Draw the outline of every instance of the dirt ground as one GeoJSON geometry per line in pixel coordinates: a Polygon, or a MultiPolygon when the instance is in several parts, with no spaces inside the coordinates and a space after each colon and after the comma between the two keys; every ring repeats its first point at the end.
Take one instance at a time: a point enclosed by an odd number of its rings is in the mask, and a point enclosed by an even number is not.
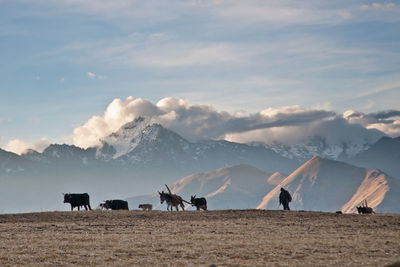
{"type": "Polygon", "coordinates": [[[100,266],[207,266],[214,264],[218,266],[381,266],[400,261],[400,214],[347,215],[315,212],[242,210],[228,210],[224,211],[193,211],[177,212],[155,211],[97,211],[51,212],[5,215],[0,215],[0,266],[26,265],[33,266],[81,265],[100,266]]]}

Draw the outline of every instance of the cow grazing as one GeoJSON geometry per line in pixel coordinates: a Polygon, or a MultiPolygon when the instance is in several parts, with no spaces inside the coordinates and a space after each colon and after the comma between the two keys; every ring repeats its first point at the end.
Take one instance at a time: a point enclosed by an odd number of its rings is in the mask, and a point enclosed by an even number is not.
{"type": "Polygon", "coordinates": [[[196,198],[196,194],[195,196],[191,196],[191,205],[196,207],[198,209],[196,210],[204,209],[202,210],[207,210],[207,202],[205,198],[204,197],[200,198],[196,198]]]}
{"type": "Polygon", "coordinates": [[[360,206],[356,207],[358,212],[358,214],[370,214],[375,213],[371,207],[367,207],[360,206]]]}
{"type": "Polygon", "coordinates": [[[100,207],[105,209],[118,210],[129,210],[128,206],[128,202],[123,200],[106,200],[105,202],[100,204],[100,207]]]}
{"type": "Polygon", "coordinates": [[[79,212],[81,206],[83,206],[85,209],[86,210],[91,210],[91,208],[89,200],[89,194],[87,193],[77,194],[73,194],[67,193],[69,194],[64,194],[64,203],[70,203],[71,207],[71,211],[73,211],[73,208],[77,207],[79,212]]]}
{"type": "Polygon", "coordinates": [[[148,210],[146,211],[151,211],[152,209],[152,204],[141,204],[137,207],[140,208],[144,211],[148,210]]]}
{"type": "Polygon", "coordinates": [[[164,191],[160,192],[162,193],[158,192],[160,196],[160,203],[163,204],[164,202],[164,200],[167,204],[167,210],[173,210],[173,207],[175,207],[178,212],[178,206],[182,206],[181,207],[183,211],[184,209],[183,199],[179,196],[174,194],[166,193],[164,191]]]}
{"type": "Polygon", "coordinates": [[[356,207],[359,214],[370,214],[375,213],[371,207],[368,207],[367,201],[365,199],[361,206],[356,207]]]}

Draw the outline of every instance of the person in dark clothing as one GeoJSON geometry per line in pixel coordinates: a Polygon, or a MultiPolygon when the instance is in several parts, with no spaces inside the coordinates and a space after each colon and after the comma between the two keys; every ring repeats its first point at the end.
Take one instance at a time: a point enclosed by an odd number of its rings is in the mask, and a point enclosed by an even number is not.
{"type": "Polygon", "coordinates": [[[279,203],[283,205],[284,210],[290,210],[289,206],[289,202],[293,201],[292,200],[292,198],[289,192],[283,188],[281,188],[281,192],[279,196],[279,203]]]}

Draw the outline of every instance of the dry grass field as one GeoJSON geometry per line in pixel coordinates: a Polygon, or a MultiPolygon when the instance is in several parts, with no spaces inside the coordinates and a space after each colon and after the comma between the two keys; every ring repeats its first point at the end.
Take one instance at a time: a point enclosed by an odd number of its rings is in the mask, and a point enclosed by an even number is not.
{"type": "Polygon", "coordinates": [[[241,210],[199,212],[193,211],[178,212],[154,211],[149,212],[135,211],[48,212],[24,214],[0,215],[0,266],[26,265],[33,266],[77,265],[102,266],[209,266],[213,263],[217,266],[383,266],[400,260],[400,214],[346,215],[313,212],[241,210]]]}

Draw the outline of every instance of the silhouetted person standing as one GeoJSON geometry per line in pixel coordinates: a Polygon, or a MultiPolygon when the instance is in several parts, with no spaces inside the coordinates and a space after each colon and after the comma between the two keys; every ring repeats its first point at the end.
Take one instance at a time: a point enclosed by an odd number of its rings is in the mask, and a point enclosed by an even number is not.
{"type": "Polygon", "coordinates": [[[289,206],[289,202],[293,201],[292,200],[292,198],[289,192],[283,188],[281,188],[281,192],[279,196],[279,203],[283,205],[284,210],[290,210],[289,206]]]}

